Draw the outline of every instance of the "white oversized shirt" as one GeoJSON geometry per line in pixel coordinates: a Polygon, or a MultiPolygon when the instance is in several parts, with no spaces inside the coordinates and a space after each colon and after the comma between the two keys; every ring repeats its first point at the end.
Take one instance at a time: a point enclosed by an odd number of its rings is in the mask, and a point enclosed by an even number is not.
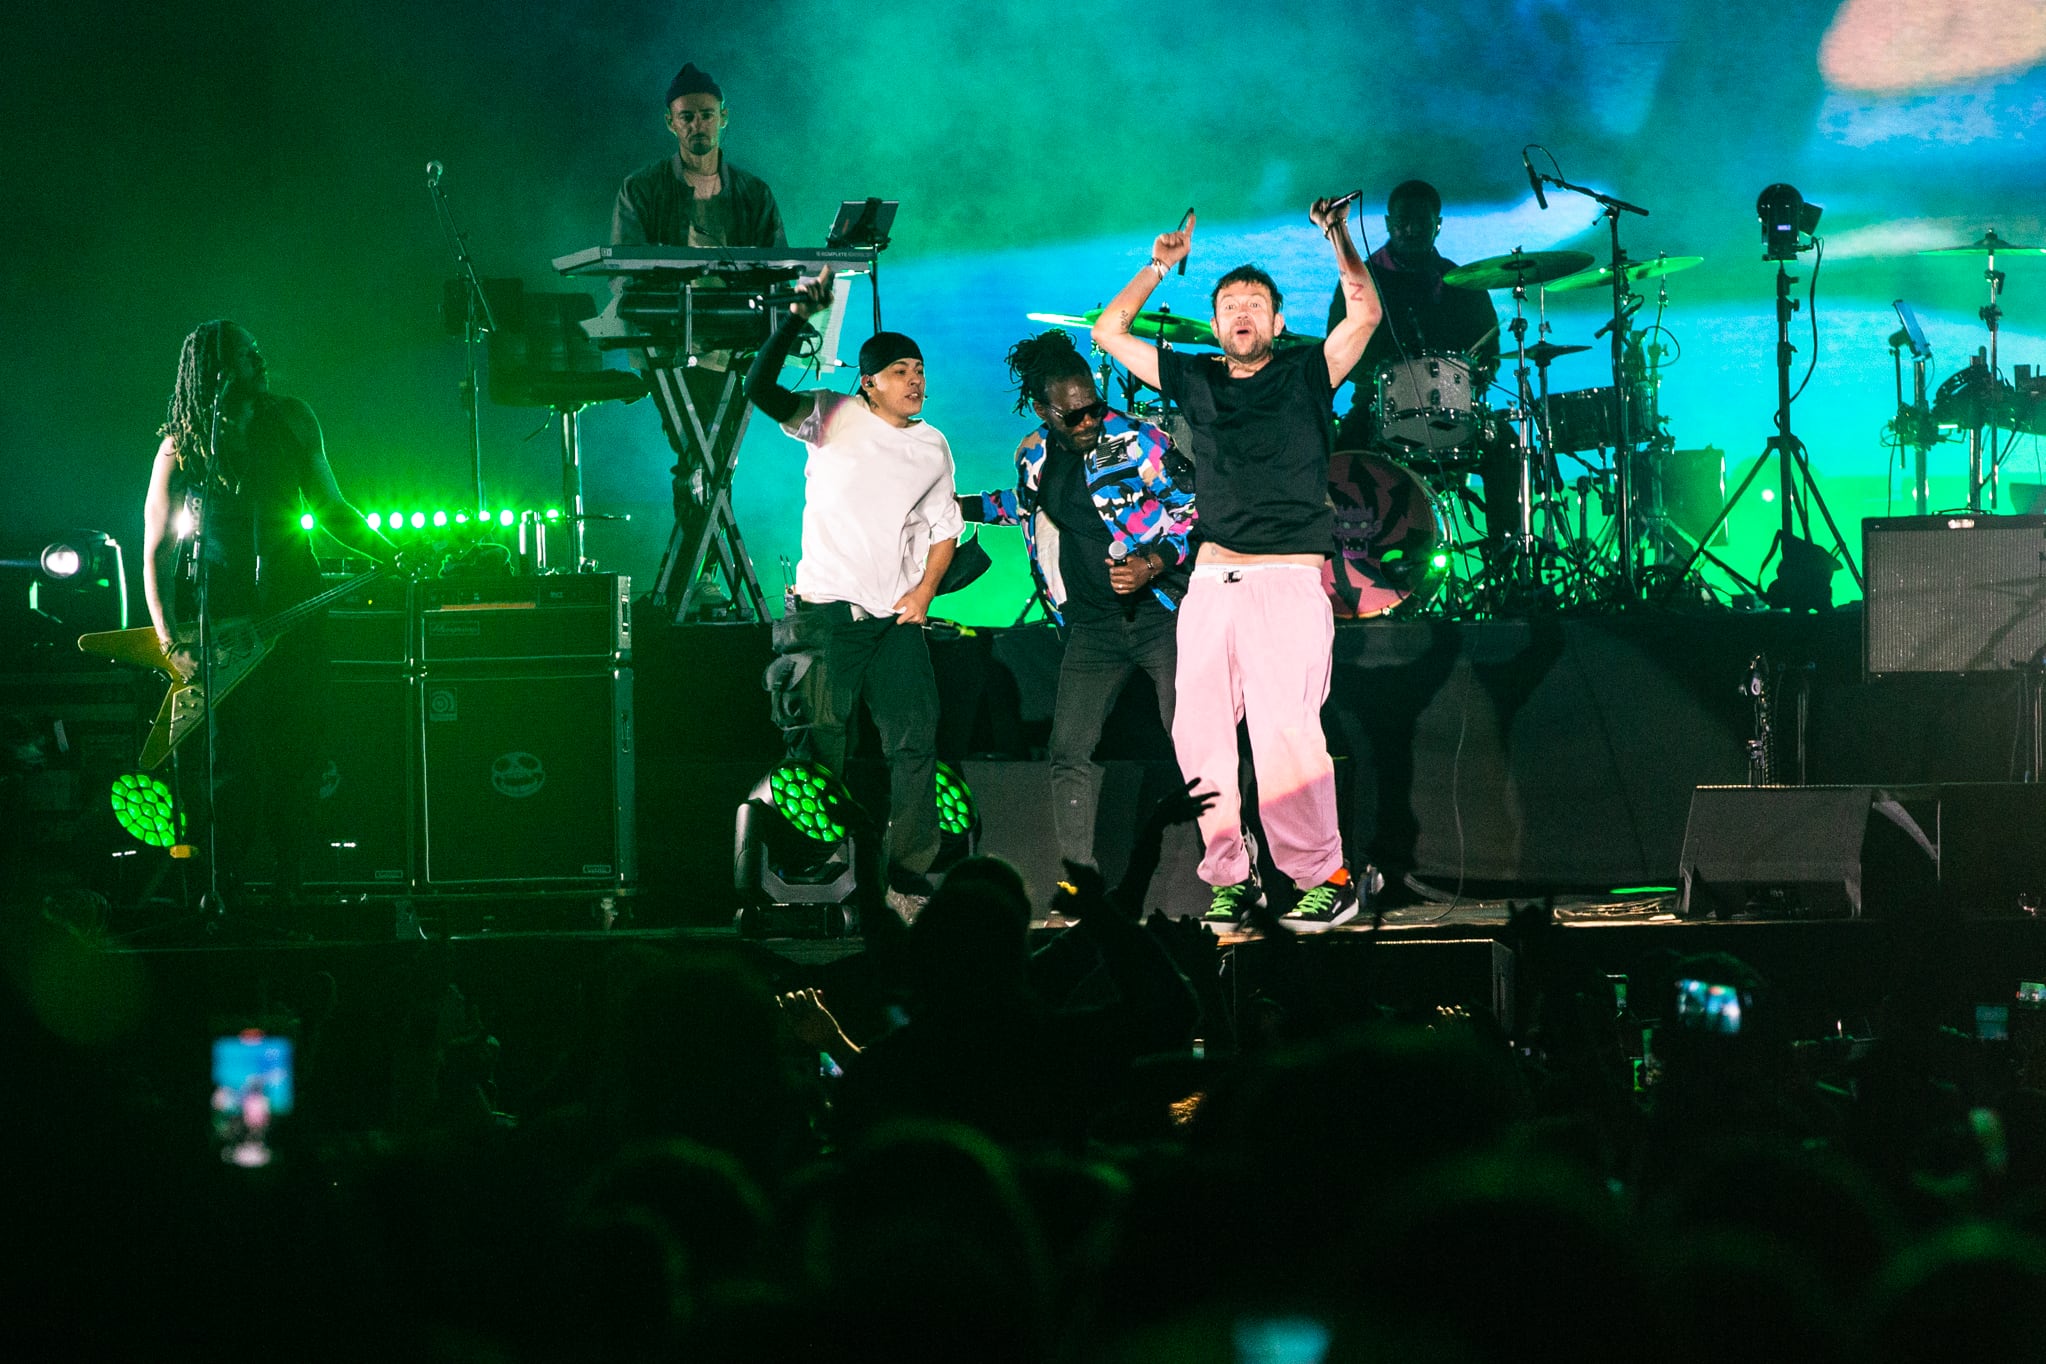
{"type": "Polygon", "coordinates": [[[957,538],[964,526],[954,493],[954,464],[947,440],[926,422],[899,429],[873,413],[860,397],[813,390],[804,411],[782,429],[808,446],[801,556],[797,571],[797,591],[806,601],[847,601],[876,616],[894,615],[896,603],[921,581],[932,543],[957,538]]]}

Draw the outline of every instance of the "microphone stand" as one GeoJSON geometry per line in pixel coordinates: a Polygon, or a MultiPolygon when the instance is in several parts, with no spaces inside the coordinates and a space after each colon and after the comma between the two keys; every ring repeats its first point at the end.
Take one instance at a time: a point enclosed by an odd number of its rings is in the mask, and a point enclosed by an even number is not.
{"type": "Polygon", "coordinates": [[[497,324],[466,244],[466,234],[458,228],[446,195],[441,187],[442,165],[437,161],[428,164],[427,186],[434,203],[436,215],[454,253],[465,289],[464,349],[465,359],[464,399],[469,413],[470,447],[476,510],[480,513],[486,506],[483,473],[480,421],[479,350],[482,333],[497,331],[497,324]]]}
{"type": "Polygon", "coordinates": [[[1538,184],[1545,184],[1586,197],[1600,205],[1609,230],[1611,258],[1612,319],[1608,325],[1615,414],[1617,509],[1617,540],[1619,559],[1619,590],[1622,601],[1634,601],[1638,591],[1637,548],[1633,520],[1632,458],[1634,445],[1629,397],[1625,381],[1625,354],[1631,311],[1627,306],[1629,283],[1626,277],[1626,257],[1620,243],[1619,215],[1624,212],[1648,217],[1647,209],[1552,175],[1531,170],[1538,184]]]}

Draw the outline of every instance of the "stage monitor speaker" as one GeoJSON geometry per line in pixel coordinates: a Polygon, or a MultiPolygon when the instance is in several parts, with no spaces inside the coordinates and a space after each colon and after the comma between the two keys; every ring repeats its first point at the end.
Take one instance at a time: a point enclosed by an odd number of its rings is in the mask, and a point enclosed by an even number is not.
{"type": "Polygon", "coordinates": [[[620,885],[635,878],[632,672],[619,669],[578,675],[522,675],[505,671],[450,677],[430,675],[422,683],[424,878],[429,886],[550,885],[620,885]]]}
{"type": "Polygon", "coordinates": [[[1866,674],[1994,672],[2039,663],[2046,654],[2046,516],[1961,515],[1871,518],[1863,522],[1867,596],[1864,605],[1864,663],[1866,674]]]}
{"type": "Polygon", "coordinates": [[[1930,911],[1940,903],[1937,788],[1819,787],[1700,787],[1694,791],[1680,864],[1681,914],[1686,917],[1822,918],[1876,916],[1930,911]]]}

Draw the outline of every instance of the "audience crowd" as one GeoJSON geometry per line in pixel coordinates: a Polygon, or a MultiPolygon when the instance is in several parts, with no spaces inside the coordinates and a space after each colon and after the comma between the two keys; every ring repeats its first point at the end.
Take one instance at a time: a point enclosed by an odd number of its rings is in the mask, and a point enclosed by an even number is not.
{"type": "Polygon", "coordinates": [[[331,980],[290,1000],[300,1101],[259,1169],[223,1160],[176,1038],[152,1047],[100,1045],[75,1007],[113,969],[86,926],[32,910],[9,929],[11,1204],[17,1357],[525,1360],[1268,1362],[1654,1356],[1896,1361],[2024,1358],[2046,1329],[2046,1084],[2028,1014],[1998,1043],[1942,1029],[1934,1002],[1899,997],[1863,1041],[1800,1042],[1774,1021],[1769,984],[1729,957],[1669,960],[1664,980],[1633,979],[1631,1009],[1607,979],[1550,971],[1507,1035],[1479,1003],[1398,1014],[1358,995],[1356,971],[1330,971],[1330,937],[1293,937],[1275,919],[1230,961],[1199,922],[1142,916],[1149,860],[1118,888],[1078,873],[1055,907],[1073,926],[1032,953],[1031,909],[1015,871],[990,859],[960,863],[908,929],[870,933],[864,953],[809,968],[739,946],[620,941],[582,987],[578,1025],[546,1056],[502,1057],[489,1020],[429,966],[390,1002],[375,1093],[342,1096],[331,980]],[[1738,1032],[1696,1027],[1661,1005],[1682,978],[1717,981],[1750,1003],[1738,1032]]]}

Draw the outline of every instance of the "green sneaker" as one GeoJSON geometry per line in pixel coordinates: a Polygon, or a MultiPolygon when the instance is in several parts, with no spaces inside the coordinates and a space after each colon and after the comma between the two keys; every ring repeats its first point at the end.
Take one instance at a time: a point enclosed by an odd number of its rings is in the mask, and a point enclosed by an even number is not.
{"type": "Polygon", "coordinates": [[[1292,910],[1284,916],[1285,920],[1334,926],[1349,922],[1357,916],[1361,908],[1359,886],[1345,868],[1333,878],[1304,892],[1292,910]]]}
{"type": "Polygon", "coordinates": [[[1247,880],[1236,884],[1213,887],[1210,907],[1203,917],[1204,922],[1215,924],[1236,924],[1249,918],[1253,910],[1264,903],[1263,894],[1254,880],[1247,880]]]}

